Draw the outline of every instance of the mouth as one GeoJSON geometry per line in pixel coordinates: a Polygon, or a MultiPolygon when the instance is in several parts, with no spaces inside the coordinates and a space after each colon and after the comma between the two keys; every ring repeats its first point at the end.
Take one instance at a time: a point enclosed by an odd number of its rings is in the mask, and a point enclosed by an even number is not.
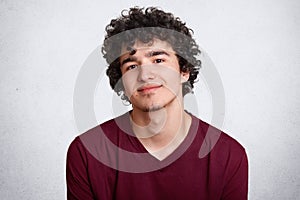
{"type": "Polygon", "coordinates": [[[145,85],[140,87],[136,90],[139,92],[145,93],[146,92],[151,92],[162,87],[162,85],[145,85]]]}

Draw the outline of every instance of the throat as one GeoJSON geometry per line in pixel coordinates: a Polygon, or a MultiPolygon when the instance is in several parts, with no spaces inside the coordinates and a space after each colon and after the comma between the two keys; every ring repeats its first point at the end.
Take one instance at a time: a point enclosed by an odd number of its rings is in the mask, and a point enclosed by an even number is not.
{"type": "Polygon", "coordinates": [[[143,125],[135,123],[134,120],[131,120],[134,133],[138,139],[147,151],[153,156],[159,160],[163,160],[179,147],[179,145],[183,142],[187,135],[191,124],[191,116],[184,111],[177,115],[169,115],[165,110],[158,113],[150,112],[149,115],[151,120],[146,124],[143,125]],[[171,116],[173,117],[166,117],[171,116]]]}

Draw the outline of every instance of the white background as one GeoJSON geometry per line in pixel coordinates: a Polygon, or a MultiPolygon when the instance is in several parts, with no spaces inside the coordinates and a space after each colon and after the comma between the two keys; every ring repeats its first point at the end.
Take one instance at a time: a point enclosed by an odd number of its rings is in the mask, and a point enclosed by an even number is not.
{"type": "MultiPolygon", "coordinates": [[[[104,28],[112,18],[119,16],[120,10],[136,5],[146,6],[154,5],[175,13],[195,31],[195,38],[213,61],[222,79],[226,97],[226,118],[222,129],[239,141],[247,150],[250,166],[250,199],[300,199],[300,158],[299,153],[300,131],[300,96],[299,92],[300,82],[299,78],[300,66],[300,13],[300,0],[258,0],[246,1],[236,0],[218,1],[214,0],[186,1],[144,1],[140,3],[119,0],[101,1],[62,1],[58,0],[46,1],[31,0],[27,1],[3,0],[0,3],[0,144],[1,151],[0,166],[0,199],[65,199],[65,156],[69,144],[79,132],[76,127],[73,111],[73,92],[77,76],[84,62],[92,51],[101,44],[104,36],[104,28]]],[[[99,82],[95,96],[95,112],[100,123],[114,116],[110,107],[112,94],[104,76],[99,82]],[[101,97],[107,97],[105,101],[100,101],[101,97]]],[[[208,94],[200,80],[195,95],[208,94]]],[[[203,109],[203,118],[209,121],[209,109],[202,104],[198,107],[203,109]]],[[[208,96],[200,101],[208,101],[205,105],[210,105],[208,96]]]]}

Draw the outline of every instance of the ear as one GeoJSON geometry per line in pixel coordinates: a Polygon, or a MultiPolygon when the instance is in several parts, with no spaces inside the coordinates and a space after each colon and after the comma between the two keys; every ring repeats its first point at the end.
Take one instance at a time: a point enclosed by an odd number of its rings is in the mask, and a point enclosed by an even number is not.
{"type": "Polygon", "coordinates": [[[181,72],[181,83],[187,82],[189,78],[190,74],[190,72],[188,71],[186,72],[181,72]]]}

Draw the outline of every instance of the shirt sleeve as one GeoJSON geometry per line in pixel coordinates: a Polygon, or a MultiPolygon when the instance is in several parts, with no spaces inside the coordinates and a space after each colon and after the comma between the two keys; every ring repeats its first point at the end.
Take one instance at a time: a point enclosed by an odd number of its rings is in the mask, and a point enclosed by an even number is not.
{"type": "Polygon", "coordinates": [[[222,196],[222,200],[247,200],[248,198],[248,161],[247,156],[245,150],[244,153],[240,160],[232,167],[231,175],[232,173],[232,175],[228,180],[224,188],[223,194],[222,196]]]}
{"type": "Polygon", "coordinates": [[[67,199],[70,200],[75,200],[79,199],[90,200],[94,199],[92,191],[90,185],[87,170],[87,159],[86,152],[78,136],[70,145],[67,153],[66,170],[67,193],[67,199]]]}

